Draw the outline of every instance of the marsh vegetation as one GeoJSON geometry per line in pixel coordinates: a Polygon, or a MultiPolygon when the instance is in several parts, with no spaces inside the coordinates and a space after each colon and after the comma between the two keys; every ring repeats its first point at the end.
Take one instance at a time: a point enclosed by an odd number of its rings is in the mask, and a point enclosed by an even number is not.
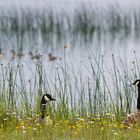
{"type": "Polygon", "coordinates": [[[56,12],[52,9],[42,9],[38,11],[35,9],[7,9],[1,8],[0,21],[0,138],[3,139],[33,139],[63,139],[69,138],[94,139],[118,139],[139,138],[140,129],[138,125],[128,128],[121,123],[124,117],[131,112],[135,111],[137,95],[136,90],[131,84],[135,79],[139,78],[140,72],[138,52],[134,49],[130,52],[131,57],[125,52],[127,45],[123,45],[122,52],[110,51],[108,50],[114,50],[114,42],[125,44],[131,37],[132,43],[139,40],[140,21],[139,17],[140,13],[138,9],[124,10],[118,5],[112,5],[105,9],[100,9],[92,6],[88,7],[82,5],[73,12],[63,11],[56,12]],[[45,119],[41,123],[37,121],[40,117],[40,103],[42,95],[47,92],[56,98],[56,102],[50,103],[47,107],[47,114],[45,119]],[[102,47],[109,46],[106,48],[102,47]]]}

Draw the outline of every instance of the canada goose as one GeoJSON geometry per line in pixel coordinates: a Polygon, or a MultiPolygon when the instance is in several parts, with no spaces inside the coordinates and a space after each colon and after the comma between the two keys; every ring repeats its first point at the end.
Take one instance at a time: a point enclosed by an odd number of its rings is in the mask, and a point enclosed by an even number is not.
{"type": "Polygon", "coordinates": [[[46,106],[49,101],[55,101],[57,99],[55,99],[49,94],[45,94],[42,96],[41,103],[41,107],[40,107],[42,115],[41,114],[41,118],[42,120],[45,116],[46,110],[46,106]]]}
{"type": "Polygon", "coordinates": [[[20,59],[24,57],[25,55],[24,56],[23,52],[17,52],[17,57],[20,59]]]}
{"type": "Polygon", "coordinates": [[[50,53],[49,52],[48,57],[49,61],[53,61],[57,59],[59,57],[54,56],[50,53]]]}
{"type": "Polygon", "coordinates": [[[38,53],[39,54],[35,53],[37,54],[32,54],[34,53],[30,51],[29,54],[32,60],[39,60],[42,56],[42,55],[38,53]]]}
{"type": "Polygon", "coordinates": [[[20,59],[24,57],[25,56],[22,51],[16,53],[15,50],[12,49],[11,52],[13,56],[12,57],[13,60],[16,56],[17,57],[20,59]]]}
{"type": "Polygon", "coordinates": [[[140,123],[140,79],[136,79],[138,80],[135,80],[135,82],[131,84],[133,85],[137,85],[138,89],[138,93],[137,104],[137,112],[129,115],[128,116],[124,122],[123,121],[124,124],[129,126],[131,124],[140,123]]]}
{"type": "Polygon", "coordinates": [[[1,47],[0,49],[0,61],[4,56],[4,52],[3,54],[1,47]]]}
{"type": "Polygon", "coordinates": [[[46,117],[45,116],[47,103],[51,101],[55,101],[57,99],[55,99],[49,94],[44,94],[42,97],[40,107],[41,113],[42,113],[40,117],[36,119],[37,118],[30,118],[24,125],[27,127],[33,125],[35,123],[42,123],[42,120],[45,119],[45,121],[47,117],[47,121],[53,121],[48,117],[50,116],[46,117]]]}

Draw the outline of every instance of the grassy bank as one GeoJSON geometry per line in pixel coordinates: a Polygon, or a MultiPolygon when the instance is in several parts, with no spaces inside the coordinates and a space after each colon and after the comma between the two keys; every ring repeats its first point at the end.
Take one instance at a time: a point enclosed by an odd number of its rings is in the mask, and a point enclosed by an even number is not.
{"type": "Polygon", "coordinates": [[[49,116],[48,116],[44,119],[42,123],[38,123],[38,120],[34,118],[27,118],[23,120],[22,119],[14,121],[15,118],[12,118],[12,122],[8,118],[4,120],[4,125],[0,127],[0,137],[1,139],[12,140],[18,140],[31,139],[40,140],[38,139],[45,140],[59,140],[59,139],[63,140],[78,139],[87,140],[87,139],[91,140],[95,139],[96,140],[111,140],[109,139],[116,140],[126,140],[130,139],[131,140],[140,138],[140,130],[139,126],[135,126],[130,128],[125,127],[125,126],[115,119],[115,116],[110,114],[105,115],[107,116],[101,118],[97,116],[93,118],[88,117],[84,118],[81,118],[72,116],[67,119],[61,120],[54,120],[49,116]]]}

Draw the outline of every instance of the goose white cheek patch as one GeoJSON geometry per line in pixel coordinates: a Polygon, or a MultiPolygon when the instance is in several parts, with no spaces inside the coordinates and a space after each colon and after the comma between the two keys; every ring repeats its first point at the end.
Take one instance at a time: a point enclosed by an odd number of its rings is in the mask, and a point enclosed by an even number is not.
{"type": "Polygon", "coordinates": [[[137,81],[135,85],[137,86],[138,85],[140,81],[137,81]]]}
{"type": "Polygon", "coordinates": [[[50,99],[45,95],[44,97],[46,101],[50,101],[50,99]]]}

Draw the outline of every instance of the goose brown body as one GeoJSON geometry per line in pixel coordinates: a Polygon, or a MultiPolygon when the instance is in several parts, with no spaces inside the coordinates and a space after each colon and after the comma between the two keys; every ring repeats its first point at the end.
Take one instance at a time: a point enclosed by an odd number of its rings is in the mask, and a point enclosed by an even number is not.
{"type": "Polygon", "coordinates": [[[59,57],[54,56],[50,53],[49,52],[48,57],[49,61],[54,61],[59,57]]]}
{"type": "Polygon", "coordinates": [[[39,59],[43,56],[42,55],[38,53],[32,54],[34,53],[30,51],[29,54],[32,60],[41,60],[39,59]]]}
{"type": "Polygon", "coordinates": [[[20,59],[24,57],[25,56],[23,52],[21,51],[20,51],[16,53],[14,49],[11,50],[12,55],[12,59],[16,58],[16,57],[20,59]]]}
{"type": "Polygon", "coordinates": [[[3,54],[1,47],[0,49],[0,60],[4,58],[4,52],[3,54]]]}

